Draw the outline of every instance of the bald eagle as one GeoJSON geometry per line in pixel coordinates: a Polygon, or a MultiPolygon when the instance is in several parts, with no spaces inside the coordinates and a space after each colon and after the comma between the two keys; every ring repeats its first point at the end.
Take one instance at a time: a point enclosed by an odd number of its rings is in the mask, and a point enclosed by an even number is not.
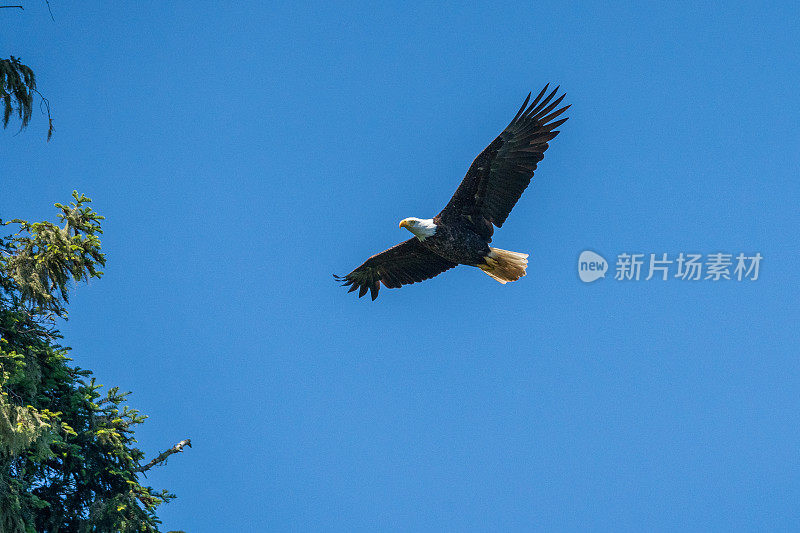
{"type": "Polygon", "coordinates": [[[414,234],[412,238],[369,258],[360,266],[345,276],[333,276],[345,286],[350,286],[349,293],[358,290],[361,298],[369,289],[373,301],[377,298],[381,283],[388,288],[396,288],[431,278],[460,264],[477,267],[500,283],[515,281],[525,275],[528,255],[489,247],[495,226],[500,228],[530,182],[538,162],[542,160],[549,143],[560,131],[553,131],[568,119],[553,120],[564,112],[569,105],[556,109],[566,95],[555,98],[558,87],[546,96],[549,83],[529,105],[530,93],[514,118],[498,137],[481,152],[471,165],[465,177],[445,208],[433,219],[405,218],[398,225],[414,234]]]}

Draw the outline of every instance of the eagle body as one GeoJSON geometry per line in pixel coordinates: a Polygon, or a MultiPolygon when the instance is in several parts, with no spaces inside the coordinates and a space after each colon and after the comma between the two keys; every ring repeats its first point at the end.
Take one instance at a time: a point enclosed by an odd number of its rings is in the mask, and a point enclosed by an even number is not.
{"type": "Polygon", "coordinates": [[[490,251],[487,240],[481,236],[468,224],[448,224],[444,222],[437,216],[432,220],[436,227],[435,234],[421,241],[422,246],[445,259],[456,264],[476,266],[484,262],[484,258],[490,251]]]}
{"type": "Polygon", "coordinates": [[[377,297],[381,285],[391,288],[426,280],[460,264],[477,267],[502,284],[516,280],[525,275],[528,255],[490,247],[495,227],[500,228],[528,185],[551,140],[559,133],[556,129],[568,119],[554,120],[570,106],[556,109],[566,95],[555,98],[558,87],[546,96],[546,86],[530,104],[530,93],[510,124],[475,159],[453,196],[443,210],[431,219],[406,218],[399,225],[412,232],[414,237],[367,259],[363,264],[345,276],[334,276],[352,291],[359,290],[359,298],[369,291],[373,300],[377,297]]]}

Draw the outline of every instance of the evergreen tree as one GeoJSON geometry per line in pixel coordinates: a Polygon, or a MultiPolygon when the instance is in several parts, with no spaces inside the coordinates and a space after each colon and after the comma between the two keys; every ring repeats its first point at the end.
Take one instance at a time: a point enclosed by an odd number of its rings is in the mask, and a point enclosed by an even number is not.
{"type": "Polygon", "coordinates": [[[144,453],[135,446],[134,429],[147,418],[126,404],[126,394],[115,387],[103,392],[90,371],[70,365],[69,348],[60,345],[57,320],[66,318],[70,284],[101,276],[105,258],[100,248],[101,218],[89,205],[90,199],[74,191],[71,205],[58,204],[60,223],[13,220],[0,226],[16,225],[16,233],[0,238],[0,533],[67,532],[158,532],[157,506],[175,497],[166,491],[158,491],[141,483],[144,472],[190,444],[187,438],[143,466],[144,453]]]}
{"type": "Polygon", "coordinates": [[[21,121],[21,128],[26,127],[31,119],[34,100],[34,95],[39,95],[48,115],[49,125],[47,139],[49,141],[54,131],[53,122],[50,116],[49,102],[38,91],[36,87],[36,80],[34,72],[17,58],[11,55],[9,59],[0,59],[0,99],[3,103],[3,127],[7,127],[12,115],[16,115],[21,121]]]}

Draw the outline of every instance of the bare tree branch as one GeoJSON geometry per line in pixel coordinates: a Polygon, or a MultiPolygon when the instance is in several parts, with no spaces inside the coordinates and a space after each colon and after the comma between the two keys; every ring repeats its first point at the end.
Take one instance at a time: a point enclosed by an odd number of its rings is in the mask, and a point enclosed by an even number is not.
{"type": "Polygon", "coordinates": [[[20,5],[7,5],[3,6],[0,6],[0,9],[7,8],[18,8],[24,10],[24,7],[20,5]]]}
{"type": "Polygon", "coordinates": [[[32,90],[41,97],[40,109],[44,114],[45,110],[43,107],[46,108],[46,113],[48,117],[49,127],[47,137],[48,143],[51,139],[52,135],[55,130],[52,117],[51,118],[49,102],[38,90],[34,89],[32,90]]]}
{"type": "Polygon", "coordinates": [[[183,452],[183,448],[187,446],[191,447],[191,440],[188,438],[181,441],[172,447],[163,452],[144,466],[139,467],[136,471],[140,472],[144,472],[157,465],[166,461],[169,456],[176,453],[183,452]]]}

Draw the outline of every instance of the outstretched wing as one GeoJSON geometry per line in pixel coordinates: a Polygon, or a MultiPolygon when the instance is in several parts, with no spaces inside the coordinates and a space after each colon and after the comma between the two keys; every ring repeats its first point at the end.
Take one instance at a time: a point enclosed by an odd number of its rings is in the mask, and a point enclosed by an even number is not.
{"type": "Polygon", "coordinates": [[[475,159],[454,195],[439,216],[442,220],[449,221],[466,218],[485,237],[490,238],[493,231],[492,224],[500,228],[530,182],[538,162],[542,160],[549,143],[560,131],[552,131],[565,122],[567,118],[549,122],[564,112],[569,106],[554,110],[566,95],[553,99],[558,91],[558,87],[543,99],[549,83],[529,106],[530,93],[514,118],[504,131],[475,159]]]}
{"type": "Polygon", "coordinates": [[[359,289],[359,297],[363,296],[370,289],[372,300],[377,298],[381,282],[386,288],[396,288],[431,278],[451,268],[456,267],[456,263],[451,262],[425,248],[415,236],[408,240],[371,257],[360,266],[345,276],[333,276],[345,286],[350,286],[349,293],[359,289]]]}

